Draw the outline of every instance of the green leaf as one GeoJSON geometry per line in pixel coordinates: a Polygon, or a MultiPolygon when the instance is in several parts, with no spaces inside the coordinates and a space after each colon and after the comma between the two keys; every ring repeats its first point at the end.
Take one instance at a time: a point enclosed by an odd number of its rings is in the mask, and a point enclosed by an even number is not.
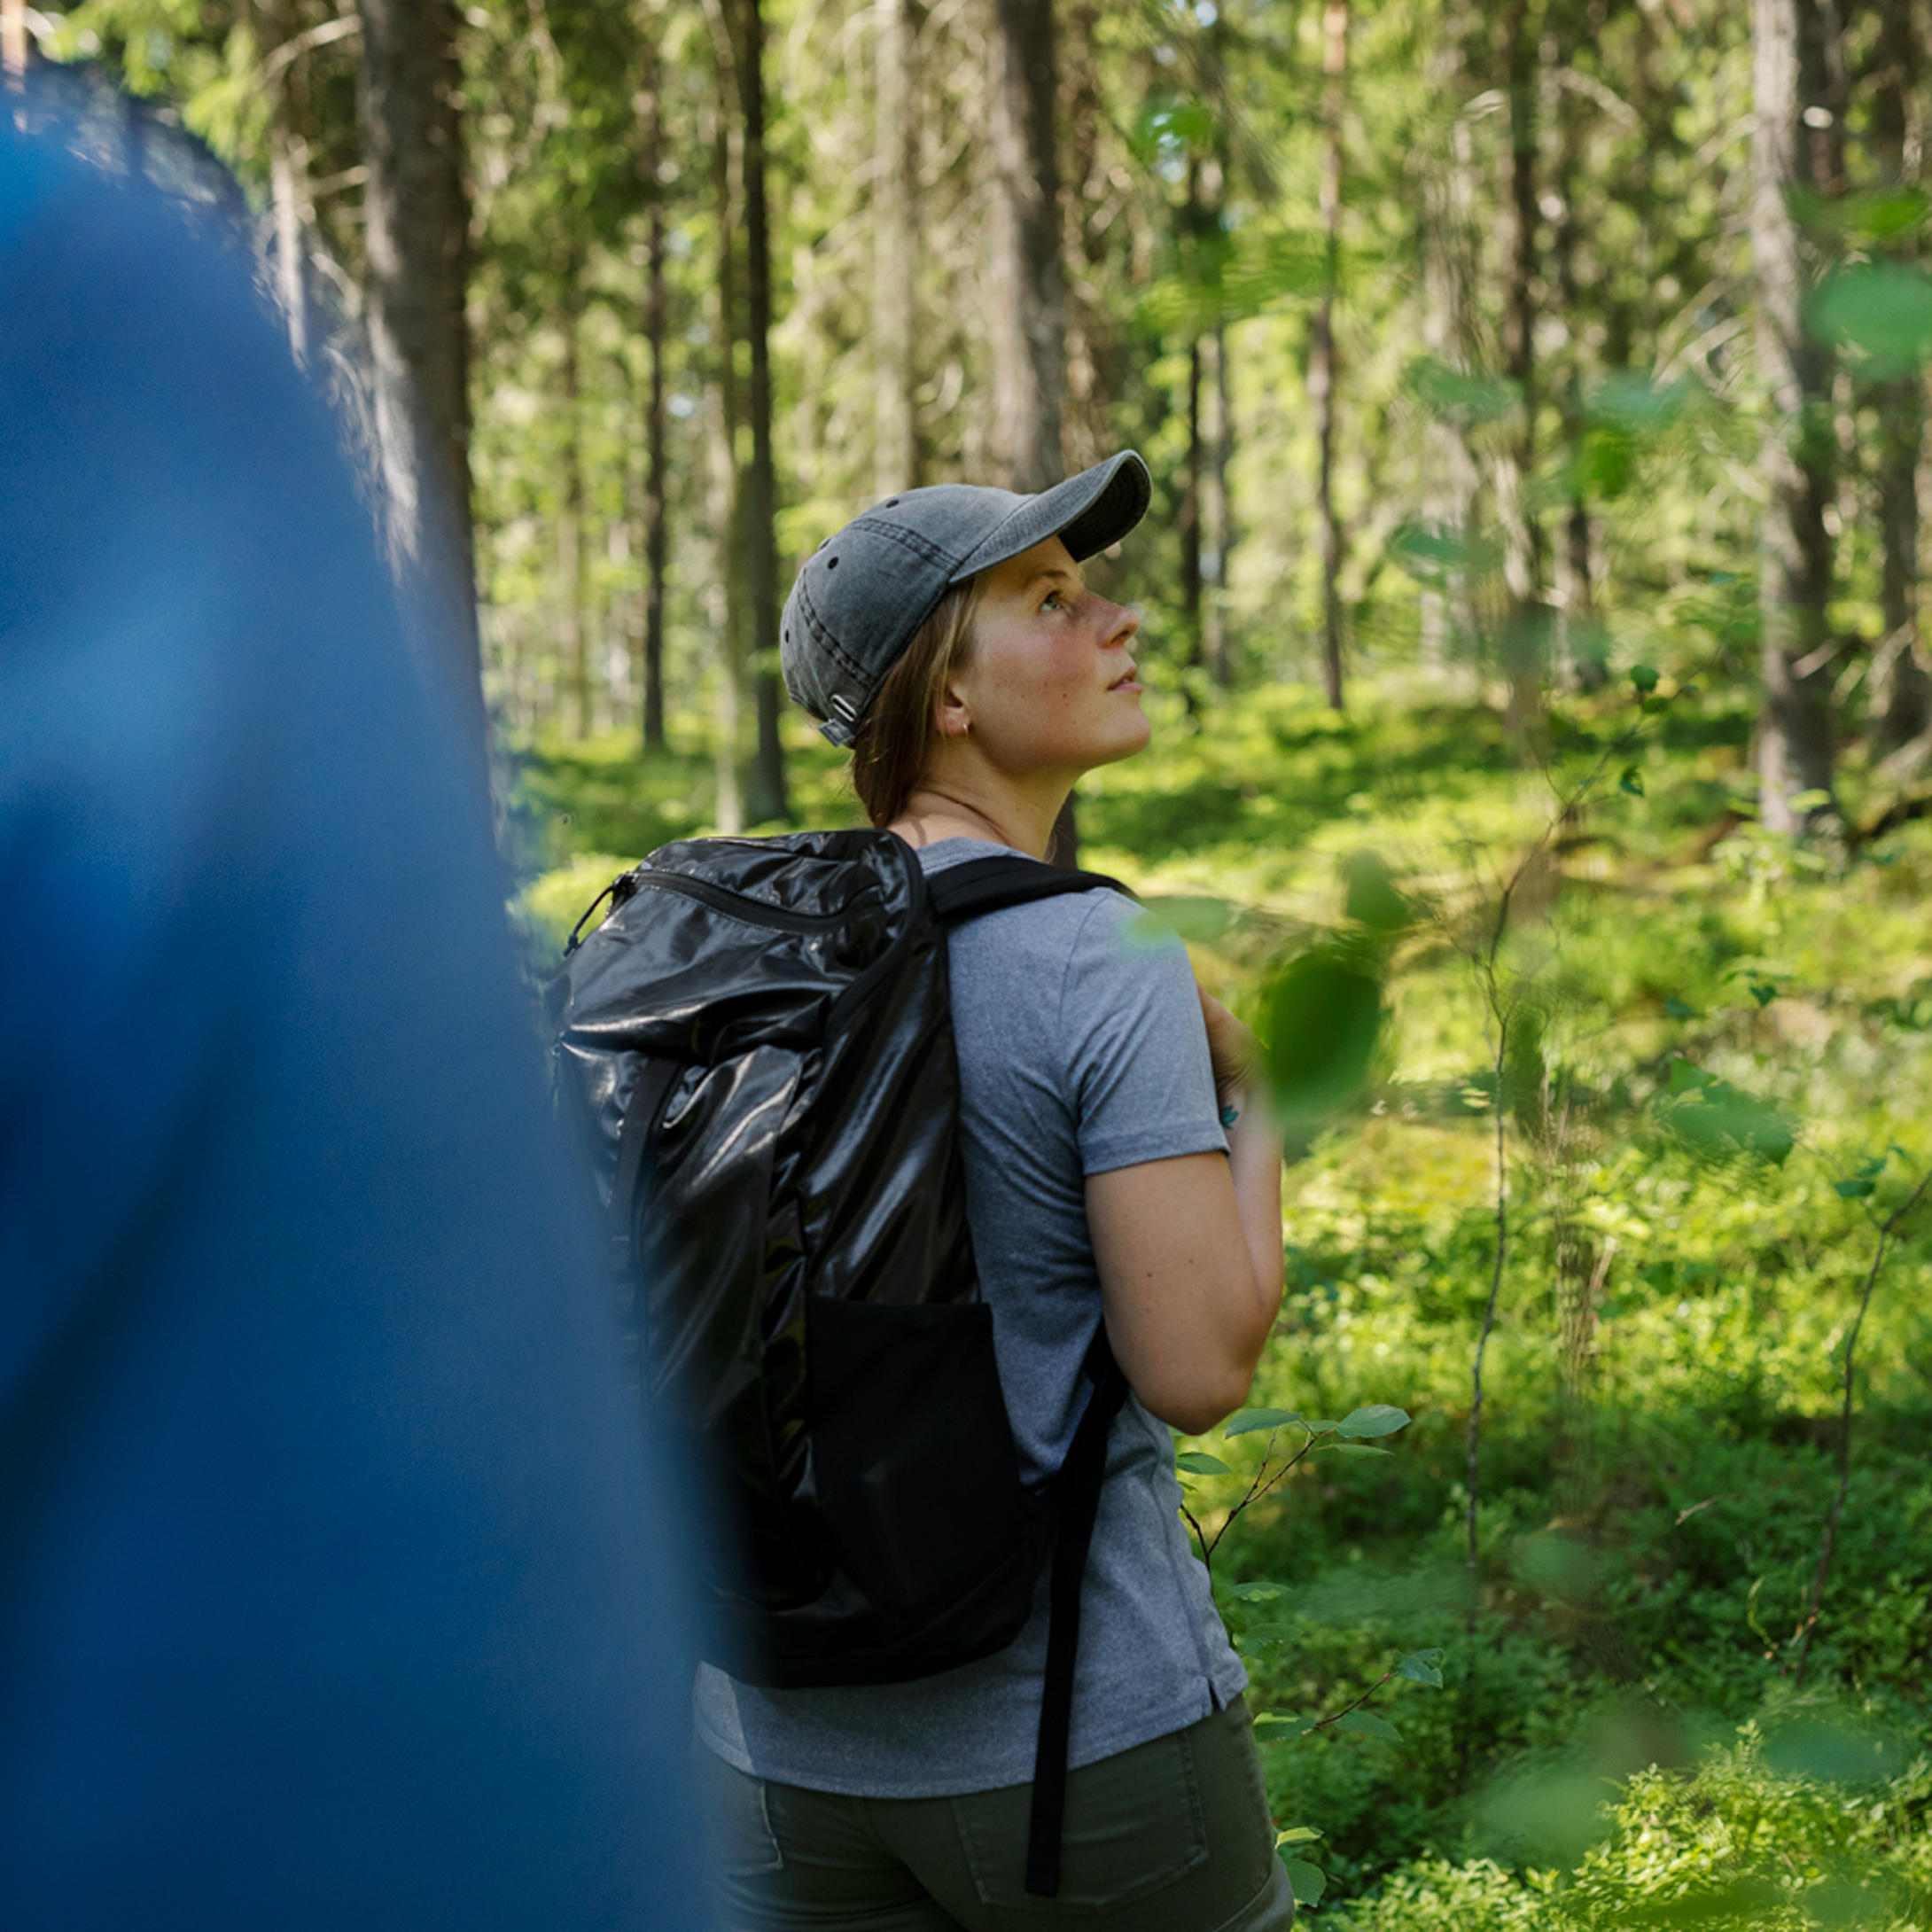
{"type": "Polygon", "coordinates": [[[1840,1196],[1848,1200],[1867,1198],[1874,1193],[1874,1181],[1862,1177],[1833,1182],[1835,1190],[1840,1196]]]}
{"type": "Polygon", "coordinates": [[[1663,1009],[1667,1017],[1674,1020],[1694,1019],[1702,1017],[1699,1010],[1674,995],[1667,996],[1663,1003],[1663,1009]]]}
{"type": "Polygon", "coordinates": [[[1365,1710],[1356,1710],[1337,1719],[1333,1728],[1367,1736],[1399,1741],[1401,1733],[1394,1726],[1375,1714],[1365,1710]]]}
{"type": "Polygon", "coordinates": [[[1397,1674],[1405,1679],[1437,1688],[1443,1687],[1443,1678],[1439,1665],[1445,1652],[1439,1648],[1432,1648],[1405,1655],[1396,1666],[1397,1674]]]}
{"type": "Polygon", "coordinates": [[[1204,1452],[1194,1451],[1178,1454],[1175,1460],[1177,1468],[1191,1474],[1208,1476],[1229,1475],[1233,1473],[1229,1466],[1216,1457],[1204,1452]]]}
{"type": "Polygon", "coordinates": [[[1225,1426],[1224,1434],[1230,1438],[1240,1435],[1291,1426],[1302,1428],[1309,1427],[1297,1414],[1282,1410],[1265,1407],[1243,1410],[1225,1426]]]}
{"type": "Polygon", "coordinates": [[[1641,798],[1645,795],[1643,774],[1639,767],[1632,765],[1624,769],[1619,778],[1619,791],[1627,795],[1641,798]]]}
{"type": "Polygon", "coordinates": [[[1325,1876],[1318,1867],[1304,1859],[1284,1857],[1282,1860],[1297,1905],[1312,1908],[1319,1904],[1325,1887],[1325,1876]]]}
{"type": "Polygon", "coordinates": [[[1700,1091],[1710,1086],[1714,1078],[1682,1057],[1673,1057],[1670,1064],[1668,1075],[1668,1091],[1672,1094],[1681,1094],[1692,1091],[1700,1091]]]}
{"type": "Polygon", "coordinates": [[[1256,1580],[1233,1586],[1225,1593],[1233,1601],[1246,1603],[1271,1602],[1289,1594],[1289,1586],[1280,1583],[1264,1580],[1256,1580]]]}
{"type": "Polygon", "coordinates": [[[1313,1435],[1319,1435],[1337,1430],[1340,1425],[1333,1421],[1311,1419],[1304,1422],[1301,1425],[1313,1435]]]}
{"type": "Polygon", "coordinates": [[[1311,1842],[1320,1840],[1324,1835],[1320,1829],[1304,1826],[1287,1828],[1278,1832],[1274,1842],[1278,1850],[1282,1845],[1311,1842]]]}
{"type": "Polygon", "coordinates": [[[1432,357],[1422,357],[1410,369],[1406,385],[1427,411],[1441,420],[1466,429],[1506,417],[1518,406],[1521,399],[1520,386],[1506,378],[1466,373],[1432,357]]]}
{"type": "Polygon", "coordinates": [[[1661,674],[1655,667],[1645,664],[1632,666],[1629,674],[1631,682],[1640,695],[1647,697],[1656,689],[1661,674]]]}
{"type": "Polygon", "coordinates": [[[1252,1720],[1258,1733],[1266,1728],[1270,1732],[1284,1733],[1288,1739],[1305,1735],[1313,1727],[1312,1720],[1289,1714],[1262,1713],[1252,1720]]]}
{"type": "Polygon", "coordinates": [[[1858,347],[1869,356],[1880,373],[1896,374],[1926,359],[1932,351],[1932,282],[1922,271],[1895,263],[1877,262],[1847,268],[1827,278],[1810,303],[1808,319],[1812,331],[1829,342],[1858,347]]]}
{"type": "Polygon", "coordinates": [[[1392,1456],[1393,1451],[1360,1442],[1337,1441],[1317,1445],[1317,1453],[1328,1452],[1361,1455],[1392,1456]]]}
{"type": "Polygon", "coordinates": [[[1389,1405],[1378,1404],[1356,1408],[1339,1423],[1338,1431],[1344,1438],[1377,1437],[1392,1434],[1408,1424],[1410,1418],[1405,1411],[1389,1405]]]}

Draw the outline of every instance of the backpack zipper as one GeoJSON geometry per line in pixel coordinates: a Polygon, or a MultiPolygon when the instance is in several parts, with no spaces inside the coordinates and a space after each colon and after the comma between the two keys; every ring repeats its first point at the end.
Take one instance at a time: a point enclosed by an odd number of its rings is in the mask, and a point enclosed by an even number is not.
{"type": "Polygon", "coordinates": [[[700,879],[674,873],[648,873],[638,876],[637,889],[667,892],[704,903],[742,922],[776,930],[806,932],[820,931],[842,921],[845,913],[807,914],[775,908],[700,879]]]}

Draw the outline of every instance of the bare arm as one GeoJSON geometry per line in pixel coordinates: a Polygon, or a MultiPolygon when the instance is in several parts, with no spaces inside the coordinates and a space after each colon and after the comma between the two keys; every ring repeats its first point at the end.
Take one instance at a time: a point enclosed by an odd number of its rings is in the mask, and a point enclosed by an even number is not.
{"type": "Polygon", "coordinates": [[[1281,1217],[1281,1139],[1255,1102],[1250,1084],[1256,1043],[1223,1007],[1202,995],[1219,1095],[1240,1113],[1229,1133],[1229,1155],[1202,1153],[1144,1163],[1088,1177],[1086,1199],[1110,1341],[1129,1383],[1150,1413],[1186,1433],[1201,1434],[1242,1405],[1280,1304],[1283,1281],[1281,1217]]]}

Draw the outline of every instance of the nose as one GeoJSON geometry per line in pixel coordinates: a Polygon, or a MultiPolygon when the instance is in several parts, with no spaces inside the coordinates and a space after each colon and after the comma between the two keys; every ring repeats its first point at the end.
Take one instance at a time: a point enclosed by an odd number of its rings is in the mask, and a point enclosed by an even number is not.
{"type": "Polygon", "coordinates": [[[1102,629],[1106,644],[1110,647],[1124,646],[1137,634],[1141,627],[1141,615],[1136,608],[1116,604],[1100,598],[1102,629]]]}

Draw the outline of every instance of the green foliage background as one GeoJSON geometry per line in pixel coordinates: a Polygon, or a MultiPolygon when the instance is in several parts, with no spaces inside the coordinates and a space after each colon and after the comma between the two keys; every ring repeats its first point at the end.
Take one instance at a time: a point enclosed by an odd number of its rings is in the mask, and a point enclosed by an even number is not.
{"type": "MultiPolygon", "coordinates": [[[[1316,1920],[1368,1929],[1932,1924],[1926,1675],[1932,1650],[1932,1212],[1908,1221],[1879,1282],[1860,1343],[1851,1494],[1803,1689],[1794,1684],[1795,1644],[1834,1487],[1844,1336],[1874,1253],[1874,1222],[1932,1162],[1931,826],[1911,823],[1850,861],[1767,838],[1744,819],[1710,837],[1741,777],[1746,715],[1717,692],[1637,709],[1631,688],[1562,703],[1555,736],[1602,748],[1634,728],[1642,795],[1603,783],[1576,814],[1502,946],[1502,967],[1538,1015],[1539,1088],[1584,1095],[1589,1120],[1568,1175],[1520,1123],[1534,1096],[1504,1087],[1513,1226],[1485,1382],[1477,1619],[1470,1641],[1462,1542],[1470,1358],[1494,1259],[1494,1058],[1465,943],[1552,808],[1549,775],[1513,765],[1497,714],[1452,692],[1391,682],[1342,719],[1293,686],[1195,707],[1157,693],[1155,748],[1083,787],[1084,861],[1128,878],[1187,937],[1203,981],[1258,1018],[1280,963],[1347,929],[1352,857],[1372,851],[1419,913],[1393,947],[1370,1083],[1289,1171],[1286,1304],[1251,1399],[1316,1416],[1388,1402],[1413,1415],[1385,1458],[1315,1457],[1229,1528],[1214,1570],[1261,1710],[1316,1717],[1349,1702],[1405,1653],[1440,1647],[1444,1689],[1398,1679],[1369,1704],[1399,1736],[1261,1729],[1276,1819],[1322,1835],[1300,1847],[1327,1879],[1316,1920]],[[1561,1210],[1609,1256],[1576,1402],[1563,1396],[1554,1248],[1561,1210]],[[1775,1120],[1793,1137],[1782,1160],[1730,1138],[1687,1136],[1672,1114],[1702,1100],[1687,1065],[1751,1098],[1747,1136],[1775,1120]],[[1258,1605],[1232,1593],[1265,1579],[1286,1587],[1258,1605]]],[[[522,775],[526,835],[546,861],[521,900],[539,948],[553,944],[618,865],[705,822],[710,764],[701,743],[643,766],[619,739],[533,752],[522,775]]],[[[798,734],[792,747],[809,822],[856,822],[836,759],[798,734]]],[[[1189,1478],[1211,1531],[1259,1461],[1265,1431],[1200,1443],[1235,1474],[1189,1478]]]]}

